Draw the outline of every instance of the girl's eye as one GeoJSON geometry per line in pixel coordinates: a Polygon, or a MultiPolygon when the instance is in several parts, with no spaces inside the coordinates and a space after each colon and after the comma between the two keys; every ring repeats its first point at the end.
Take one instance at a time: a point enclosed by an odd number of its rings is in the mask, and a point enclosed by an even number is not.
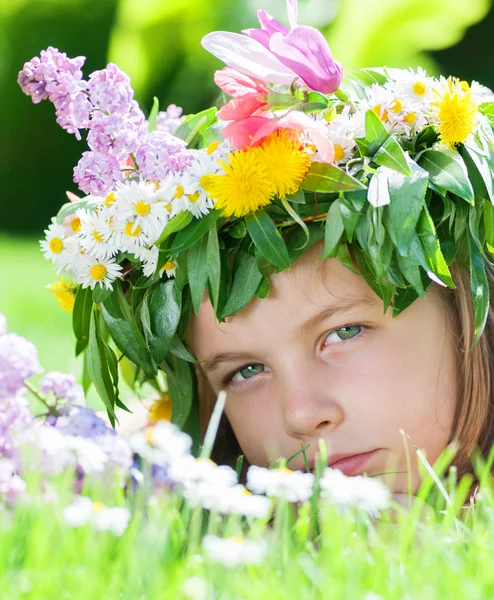
{"type": "Polygon", "coordinates": [[[332,332],[327,336],[325,340],[325,344],[332,344],[348,340],[355,337],[360,334],[364,327],[360,325],[349,325],[336,330],[332,332]]]}
{"type": "Polygon", "coordinates": [[[231,381],[236,382],[241,382],[251,378],[265,371],[269,370],[265,365],[261,364],[252,364],[248,365],[237,371],[231,379],[231,381]]]}

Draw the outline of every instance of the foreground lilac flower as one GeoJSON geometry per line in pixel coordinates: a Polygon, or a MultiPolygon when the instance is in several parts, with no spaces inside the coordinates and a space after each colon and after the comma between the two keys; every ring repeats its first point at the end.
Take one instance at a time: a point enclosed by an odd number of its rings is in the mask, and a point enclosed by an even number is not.
{"type": "Polygon", "coordinates": [[[123,174],[121,170],[119,161],[116,157],[100,152],[93,152],[87,151],[82,154],[82,158],[74,169],[74,182],[78,184],[80,189],[87,194],[95,196],[105,196],[114,188],[116,183],[123,180],[123,174]]]}
{"type": "Polygon", "coordinates": [[[5,499],[8,505],[13,505],[17,498],[26,491],[27,487],[24,481],[16,472],[16,467],[12,460],[5,458],[0,458],[0,499],[5,499]]]}
{"type": "Polygon", "coordinates": [[[56,424],[56,429],[66,435],[77,436],[93,439],[105,435],[116,435],[116,431],[107,426],[103,419],[97,415],[93,409],[82,406],[71,406],[63,416],[59,418],[56,424]]]}
{"type": "Polygon", "coordinates": [[[20,395],[13,395],[8,397],[0,397],[0,456],[11,458],[16,461],[18,457],[16,439],[18,434],[23,432],[32,424],[33,420],[29,410],[29,401],[20,395]]]}
{"type": "Polygon", "coordinates": [[[36,347],[26,339],[15,334],[0,335],[0,399],[9,397],[14,395],[23,388],[25,379],[29,378],[35,374],[43,372],[38,360],[38,355],[36,347]]]}
{"type": "Polygon", "coordinates": [[[69,404],[78,401],[82,401],[84,397],[84,393],[81,386],[77,383],[76,378],[72,375],[54,371],[50,371],[44,376],[40,382],[40,391],[45,395],[52,394],[59,400],[66,400],[69,404]]]}
{"type": "Polygon", "coordinates": [[[182,116],[182,108],[177,106],[174,104],[170,104],[165,111],[159,112],[157,116],[157,125],[156,130],[159,131],[173,134],[174,132],[185,118],[185,116],[182,116]]]}
{"type": "Polygon", "coordinates": [[[192,155],[186,148],[186,144],[183,140],[168,133],[160,131],[155,131],[148,134],[143,140],[137,151],[136,160],[142,178],[149,180],[160,180],[165,178],[170,174],[176,174],[181,172],[192,163],[192,155]]]}

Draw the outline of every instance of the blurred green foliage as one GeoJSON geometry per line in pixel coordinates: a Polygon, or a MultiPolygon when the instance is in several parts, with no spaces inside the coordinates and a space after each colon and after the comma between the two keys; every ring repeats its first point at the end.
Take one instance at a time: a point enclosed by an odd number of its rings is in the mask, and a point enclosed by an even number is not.
{"type": "MultiPolygon", "coordinates": [[[[211,74],[222,65],[201,47],[200,40],[209,31],[221,29],[235,31],[256,25],[255,10],[263,7],[285,21],[285,0],[0,0],[0,165],[2,186],[0,196],[0,230],[16,233],[30,233],[40,237],[50,218],[65,200],[64,190],[78,191],[72,181],[72,170],[86,147],[56,125],[53,108],[47,101],[35,106],[22,94],[15,81],[23,64],[51,44],[71,56],[86,55],[85,77],[112,59],[131,76],[137,99],[146,113],[150,108],[153,95],[159,96],[163,108],[170,102],[183,106],[185,112],[193,112],[211,104],[217,95],[211,74]]],[[[491,0],[319,0],[300,0],[300,22],[320,27],[328,37],[334,56],[347,67],[386,64],[390,66],[424,65],[436,72],[452,73],[466,79],[474,78],[494,88],[489,48],[494,30],[494,13],[491,0]],[[466,29],[479,22],[464,36],[466,29]]]]}

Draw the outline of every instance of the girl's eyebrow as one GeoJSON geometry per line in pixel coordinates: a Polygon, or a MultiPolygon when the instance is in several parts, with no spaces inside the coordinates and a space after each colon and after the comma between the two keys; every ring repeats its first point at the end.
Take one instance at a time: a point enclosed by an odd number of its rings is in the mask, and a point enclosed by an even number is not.
{"type": "MultiPolygon", "coordinates": [[[[376,306],[376,302],[373,298],[365,296],[358,297],[349,299],[326,308],[311,317],[300,326],[297,333],[297,337],[305,335],[329,318],[341,313],[346,312],[357,307],[376,306]]],[[[222,363],[240,360],[256,360],[255,354],[242,352],[220,352],[212,355],[200,363],[205,373],[211,373],[219,368],[222,363]]]]}

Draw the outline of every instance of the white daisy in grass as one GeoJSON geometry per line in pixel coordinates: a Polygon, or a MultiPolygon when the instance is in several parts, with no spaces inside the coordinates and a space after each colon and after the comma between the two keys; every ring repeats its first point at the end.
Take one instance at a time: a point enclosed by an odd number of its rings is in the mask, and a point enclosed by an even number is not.
{"type": "Polygon", "coordinates": [[[284,499],[290,502],[305,502],[311,497],[315,478],[312,473],[305,473],[301,471],[293,471],[287,468],[273,469],[269,469],[253,465],[248,469],[247,476],[247,487],[251,490],[257,493],[263,493],[269,496],[284,499]]]}
{"type": "Polygon", "coordinates": [[[204,181],[203,177],[210,175],[213,171],[206,171],[200,160],[196,158],[188,170],[177,176],[177,180],[175,197],[178,201],[177,206],[180,212],[186,210],[190,212],[194,217],[199,218],[209,213],[214,204],[203,186],[204,181]]]}
{"type": "Polygon", "coordinates": [[[169,218],[169,212],[163,203],[162,198],[158,192],[160,187],[159,183],[138,181],[140,182],[126,182],[119,185],[116,191],[119,218],[131,221],[149,238],[151,243],[157,240],[169,218]]]}
{"type": "Polygon", "coordinates": [[[79,496],[70,504],[63,509],[63,520],[69,526],[75,528],[81,527],[89,523],[96,531],[108,531],[120,537],[127,528],[131,517],[129,509],[121,507],[108,507],[100,502],[94,502],[87,497],[79,496]]]}
{"type": "MultiPolygon", "coordinates": [[[[143,247],[134,249],[134,255],[140,260],[144,276],[151,277],[156,271],[158,265],[159,255],[159,250],[155,245],[150,248],[143,247]]],[[[175,277],[176,265],[172,260],[167,260],[164,265],[160,268],[160,277],[166,274],[169,277],[175,277]]]]}
{"type": "Polygon", "coordinates": [[[236,537],[225,538],[221,538],[211,535],[206,535],[203,539],[203,547],[206,555],[209,560],[230,568],[243,565],[258,565],[262,564],[268,549],[266,540],[249,540],[236,537]]]}
{"type": "Polygon", "coordinates": [[[137,432],[131,436],[129,443],[133,451],[150,463],[165,467],[167,467],[175,460],[188,453],[189,455],[192,444],[192,440],[189,435],[183,432],[175,425],[167,421],[159,421],[154,426],[146,428],[137,432]]]}
{"type": "Polygon", "coordinates": [[[380,511],[388,508],[391,495],[389,488],[382,482],[376,479],[359,475],[354,477],[347,477],[339,470],[328,467],[324,472],[319,482],[321,490],[321,497],[330,503],[336,505],[341,512],[345,512],[352,508],[363,511],[368,513],[371,518],[378,518],[380,515],[380,511]]]}
{"type": "Polygon", "coordinates": [[[78,240],[82,249],[89,255],[99,260],[105,260],[116,255],[119,249],[118,244],[118,240],[115,228],[115,220],[113,214],[108,210],[103,210],[91,212],[84,209],[80,209],[76,211],[76,216],[80,222],[80,229],[77,235],[78,240]]]}
{"type": "Polygon", "coordinates": [[[39,242],[40,243],[45,259],[53,261],[56,266],[61,264],[63,257],[64,249],[66,249],[66,231],[64,226],[58,224],[57,219],[53,216],[52,221],[47,230],[45,230],[46,239],[39,242]]]}
{"type": "Polygon", "coordinates": [[[392,90],[392,93],[397,93],[413,103],[417,103],[423,106],[428,105],[432,98],[432,92],[435,82],[434,78],[428,76],[424,68],[418,67],[416,71],[412,69],[387,69],[390,79],[385,85],[386,88],[392,90]]]}
{"type": "Polygon", "coordinates": [[[337,126],[330,126],[328,129],[328,137],[333,144],[334,150],[334,162],[337,164],[344,164],[353,157],[356,149],[356,144],[352,136],[346,135],[343,129],[337,126]]]}
{"type": "Polygon", "coordinates": [[[89,287],[93,289],[98,285],[107,289],[111,289],[113,282],[120,276],[122,269],[121,265],[117,264],[114,259],[99,260],[87,255],[77,264],[74,275],[77,283],[82,284],[83,289],[89,287]]]}
{"type": "Polygon", "coordinates": [[[185,455],[172,462],[168,471],[169,477],[178,483],[189,487],[196,483],[202,482],[210,484],[214,486],[227,487],[235,485],[238,481],[237,475],[234,469],[225,465],[219,466],[212,460],[205,458],[195,458],[191,455],[185,455]]]}
{"type": "Polygon", "coordinates": [[[200,506],[206,509],[225,515],[239,515],[251,518],[266,518],[270,513],[272,506],[272,501],[267,497],[253,494],[242,485],[240,484],[229,486],[202,480],[190,483],[185,486],[182,492],[184,497],[192,507],[200,506]]]}
{"type": "Polygon", "coordinates": [[[122,221],[118,220],[118,225],[119,239],[118,246],[120,251],[137,254],[141,248],[149,246],[152,242],[150,237],[146,231],[136,221],[132,220],[122,221]]]}

